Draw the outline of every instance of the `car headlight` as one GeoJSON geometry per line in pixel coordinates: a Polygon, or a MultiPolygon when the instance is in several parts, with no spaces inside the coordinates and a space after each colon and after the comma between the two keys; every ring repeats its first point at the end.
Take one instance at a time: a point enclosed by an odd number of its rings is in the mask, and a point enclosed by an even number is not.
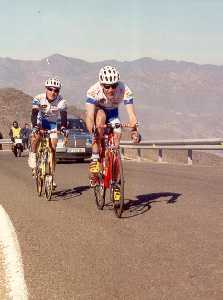
{"type": "Polygon", "coordinates": [[[92,138],[90,137],[86,139],[86,145],[87,147],[91,147],[92,145],[92,138]]]}

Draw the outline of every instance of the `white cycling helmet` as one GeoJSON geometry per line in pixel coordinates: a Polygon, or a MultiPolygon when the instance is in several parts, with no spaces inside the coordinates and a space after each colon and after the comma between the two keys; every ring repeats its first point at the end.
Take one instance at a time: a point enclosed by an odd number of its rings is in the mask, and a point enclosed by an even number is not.
{"type": "Polygon", "coordinates": [[[120,77],[119,73],[116,69],[115,67],[110,66],[106,66],[102,68],[101,69],[99,73],[99,82],[102,84],[113,84],[117,83],[120,79],[120,77]]]}
{"type": "Polygon", "coordinates": [[[51,78],[47,79],[45,83],[45,87],[50,87],[59,88],[59,89],[61,88],[61,84],[60,80],[59,80],[56,78],[51,78]]]}

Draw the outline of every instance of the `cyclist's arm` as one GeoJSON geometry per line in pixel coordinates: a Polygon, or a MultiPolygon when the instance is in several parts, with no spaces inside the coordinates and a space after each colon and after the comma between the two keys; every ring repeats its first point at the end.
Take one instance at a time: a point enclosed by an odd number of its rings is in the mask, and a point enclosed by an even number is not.
{"type": "Polygon", "coordinates": [[[129,87],[125,84],[124,85],[125,90],[124,95],[124,104],[126,108],[129,118],[130,125],[131,127],[135,127],[137,122],[137,120],[134,106],[133,102],[134,102],[133,98],[133,94],[129,87]]]}
{"type": "Polygon", "coordinates": [[[59,111],[60,111],[61,125],[61,129],[63,128],[67,128],[67,101],[65,99],[61,99],[61,100],[58,105],[59,111]]]}
{"type": "Polygon", "coordinates": [[[40,104],[40,103],[39,99],[35,98],[33,98],[32,101],[32,108],[31,119],[32,127],[38,126],[37,125],[37,118],[39,110],[40,104]]]}
{"type": "Polygon", "coordinates": [[[13,141],[13,133],[12,129],[10,129],[9,134],[10,139],[13,141]]]}
{"type": "Polygon", "coordinates": [[[86,97],[86,106],[85,104],[86,110],[86,125],[88,130],[92,135],[94,126],[95,118],[95,112],[97,101],[97,94],[98,92],[97,83],[88,89],[86,97]]]}
{"type": "Polygon", "coordinates": [[[127,104],[125,105],[129,118],[130,125],[131,127],[135,127],[137,123],[137,120],[135,111],[133,103],[129,104],[127,104]]]}
{"type": "Polygon", "coordinates": [[[35,108],[33,108],[32,111],[31,115],[31,119],[32,127],[38,126],[37,125],[37,117],[39,110],[35,108]]]}
{"type": "Polygon", "coordinates": [[[89,132],[92,133],[93,131],[94,123],[95,107],[96,107],[95,104],[87,102],[86,105],[86,125],[89,132]]]}
{"type": "Polygon", "coordinates": [[[67,128],[67,111],[65,110],[61,110],[60,112],[61,124],[61,128],[67,128]]]}

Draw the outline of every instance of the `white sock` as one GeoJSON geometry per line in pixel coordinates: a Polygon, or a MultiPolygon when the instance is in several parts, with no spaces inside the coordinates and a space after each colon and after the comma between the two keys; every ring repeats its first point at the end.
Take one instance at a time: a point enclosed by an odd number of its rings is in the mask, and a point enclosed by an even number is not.
{"type": "Polygon", "coordinates": [[[97,153],[92,153],[91,160],[94,161],[98,161],[99,159],[99,154],[97,153]]]}

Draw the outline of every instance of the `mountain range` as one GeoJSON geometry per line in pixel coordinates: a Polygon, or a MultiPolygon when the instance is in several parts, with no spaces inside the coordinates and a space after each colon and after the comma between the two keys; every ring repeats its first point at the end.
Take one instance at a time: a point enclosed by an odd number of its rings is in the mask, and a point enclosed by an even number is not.
{"type": "MultiPolygon", "coordinates": [[[[223,122],[222,118],[223,106],[223,66],[207,65],[201,65],[189,62],[166,60],[160,61],[149,58],[142,58],[137,60],[120,62],[121,61],[111,60],[92,63],[82,60],[70,57],[63,56],[58,53],[38,61],[25,61],[8,58],[0,58],[0,88],[11,87],[21,90],[27,94],[33,96],[44,91],[44,81],[50,76],[56,76],[62,80],[63,84],[63,95],[69,100],[70,104],[83,108],[85,103],[86,91],[93,83],[97,81],[99,69],[105,65],[115,65],[120,72],[121,80],[127,83],[127,84],[134,93],[136,110],[143,134],[146,139],[187,138],[197,138],[220,137],[223,135],[223,122]]],[[[122,106],[121,115],[126,121],[126,114],[122,106]]]]}

